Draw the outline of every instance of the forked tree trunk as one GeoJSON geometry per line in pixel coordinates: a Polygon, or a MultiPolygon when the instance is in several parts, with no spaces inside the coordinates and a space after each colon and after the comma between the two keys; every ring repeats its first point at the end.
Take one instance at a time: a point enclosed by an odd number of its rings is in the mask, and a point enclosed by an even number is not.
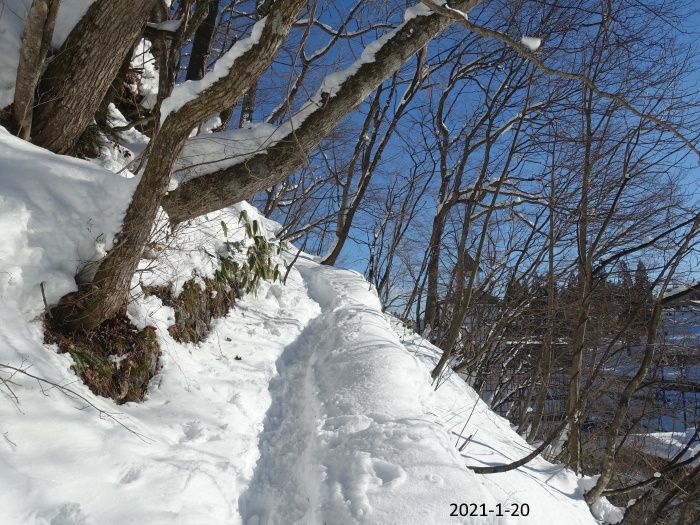
{"type": "MultiPolygon", "coordinates": [[[[193,217],[228,206],[281,180],[303,163],[310,148],[315,147],[335,125],[385,79],[396,71],[401,64],[449,24],[452,20],[436,15],[416,17],[408,22],[376,53],[374,62],[363,64],[343,85],[333,97],[324,97],[323,109],[309,115],[291,137],[282,140],[265,154],[253,156],[250,162],[236,168],[233,182],[229,171],[215,174],[213,182],[209,176],[202,176],[180,186],[175,199],[164,199],[172,167],[190,131],[209,116],[232,106],[269,66],[285,38],[296,16],[305,4],[305,0],[277,0],[271,7],[259,40],[238,57],[227,74],[199,93],[196,99],[186,103],[167,117],[153,142],[148,163],[125,217],[122,229],[109,253],[101,263],[94,280],[89,287],[64,297],[53,311],[54,319],[67,330],[85,330],[95,328],[123,308],[128,296],[130,282],[150,233],[158,209],[161,203],[175,223],[185,216],[193,217]],[[182,198],[188,202],[188,211],[182,208],[182,198]]],[[[464,0],[458,5],[473,7],[478,0],[464,0]]]]}
{"type": "Polygon", "coordinates": [[[42,72],[43,64],[50,46],[59,6],[61,0],[34,0],[29,10],[22,36],[20,56],[17,71],[13,104],[13,115],[17,129],[17,136],[25,140],[30,140],[34,99],[34,95],[42,72]]]}
{"type": "Polygon", "coordinates": [[[143,249],[149,238],[162,198],[167,191],[173,164],[180,152],[191,130],[211,115],[234,104],[269,66],[306,0],[278,0],[271,10],[258,41],[238,57],[226,75],[221,77],[208,87],[202,89],[196,98],[175,109],[167,116],[152,142],[147,165],[127,211],[121,231],[115,240],[114,246],[100,264],[92,283],[82,290],[65,296],[52,311],[54,319],[66,330],[89,330],[95,328],[121,310],[127,301],[132,277],[141,258],[143,249]]]}
{"type": "Polygon", "coordinates": [[[97,0],[73,29],[61,49],[49,64],[39,83],[39,100],[34,112],[32,138],[35,143],[57,153],[67,153],[74,147],[82,133],[87,128],[130,49],[141,34],[151,10],[157,0],[97,0]]]}

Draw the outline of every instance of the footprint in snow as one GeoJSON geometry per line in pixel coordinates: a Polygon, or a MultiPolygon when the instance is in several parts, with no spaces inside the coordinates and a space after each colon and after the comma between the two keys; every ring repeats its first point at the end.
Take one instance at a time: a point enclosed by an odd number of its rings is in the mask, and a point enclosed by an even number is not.
{"type": "Polygon", "coordinates": [[[282,334],[281,333],[278,327],[274,322],[267,320],[264,323],[264,328],[271,334],[275,336],[279,336],[282,334]]]}
{"type": "Polygon", "coordinates": [[[42,514],[40,517],[46,519],[50,525],[88,525],[89,521],[86,515],[78,503],[67,503],[58,508],[42,514]]]}
{"type": "Polygon", "coordinates": [[[381,484],[378,485],[383,488],[392,488],[401,485],[405,480],[407,476],[405,470],[398,465],[379,459],[371,459],[371,466],[375,477],[381,480],[381,484]]]}
{"type": "Polygon", "coordinates": [[[127,470],[127,472],[123,475],[119,481],[120,484],[129,484],[137,480],[141,477],[142,467],[138,466],[133,466],[127,470]]]}
{"type": "Polygon", "coordinates": [[[205,437],[205,427],[200,420],[194,420],[186,423],[182,426],[183,434],[179,441],[180,443],[189,442],[199,442],[204,441],[205,437]]]}

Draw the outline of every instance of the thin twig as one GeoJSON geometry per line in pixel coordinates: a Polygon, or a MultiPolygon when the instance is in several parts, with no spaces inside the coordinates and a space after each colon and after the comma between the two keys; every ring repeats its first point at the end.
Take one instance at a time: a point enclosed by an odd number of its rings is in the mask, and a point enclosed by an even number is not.
{"type": "Polygon", "coordinates": [[[45,283],[43,280],[40,284],[40,286],[43,302],[45,307],[45,311],[49,318],[53,318],[52,314],[47,301],[45,291],[45,283]]]}
{"type": "Polygon", "coordinates": [[[469,30],[483,37],[493,38],[503,43],[531,62],[539,69],[544,72],[561,78],[578,81],[582,83],[598,96],[611,100],[623,107],[639,118],[653,123],[670,132],[680,140],[700,158],[700,150],[674,126],[657,117],[639,110],[618,94],[609,92],[597,87],[593,81],[584,75],[560,70],[546,65],[536,54],[523,44],[518,42],[504,33],[475,24],[469,21],[465,14],[445,4],[441,5],[432,0],[424,0],[423,3],[427,5],[435,12],[459,22],[469,30]]]}
{"type": "Polygon", "coordinates": [[[119,420],[115,414],[105,411],[97,406],[87,398],[74,390],[52,381],[35,375],[28,372],[24,369],[18,368],[4,363],[0,363],[0,368],[24,375],[37,381],[42,389],[42,391],[46,396],[48,391],[43,389],[43,385],[48,385],[59,390],[65,395],[70,398],[75,398],[79,399],[87,405],[97,411],[99,415],[111,420],[146,443],[152,443],[151,439],[131,428],[119,420]]]}

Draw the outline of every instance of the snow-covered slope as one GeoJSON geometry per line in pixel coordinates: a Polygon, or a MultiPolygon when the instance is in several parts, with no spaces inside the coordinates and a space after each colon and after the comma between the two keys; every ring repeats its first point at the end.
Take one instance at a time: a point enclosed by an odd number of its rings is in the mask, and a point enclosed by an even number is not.
{"type": "MultiPolygon", "coordinates": [[[[226,317],[216,322],[208,338],[200,345],[178,344],[167,332],[174,313],[156,298],[141,295],[138,278],[129,312],[137,325],[154,325],[163,353],[161,370],[152,381],[145,403],[116,406],[111,400],[95,397],[71,372],[71,358],[42,343],[41,323],[36,318],[43,308],[40,285],[43,281],[49,303],[75,287],[71,276],[80,263],[98,256],[108,248],[136,179],[127,179],[83,161],[53,155],[0,132],[0,296],[0,365],[10,365],[69,388],[74,394],[0,367],[0,377],[11,380],[0,388],[0,524],[228,524],[475,523],[596,524],[581,497],[576,476],[540,459],[517,471],[489,476],[475,474],[464,465],[506,462],[527,453],[531,448],[458,377],[452,377],[436,392],[432,390],[428,370],[437,350],[412,334],[405,334],[383,313],[376,295],[357,272],[321,266],[302,254],[284,284],[264,283],[256,295],[244,296],[226,317]],[[515,503],[529,505],[529,516],[450,517],[453,503],[508,509],[515,503]],[[472,435],[469,445],[459,453],[453,432],[472,435]]],[[[140,277],[152,283],[190,278],[193,270],[208,276],[215,267],[211,256],[223,242],[243,238],[237,223],[239,209],[256,212],[246,204],[196,221],[163,251],[154,269],[152,260],[144,263],[140,277]]],[[[272,236],[277,226],[260,219],[272,236]]]]}

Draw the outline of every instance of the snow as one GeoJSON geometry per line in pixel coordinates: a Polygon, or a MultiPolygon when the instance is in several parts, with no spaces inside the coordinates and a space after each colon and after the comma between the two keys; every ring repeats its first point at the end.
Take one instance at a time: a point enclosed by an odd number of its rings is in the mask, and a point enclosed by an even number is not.
{"type": "Polygon", "coordinates": [[[31,4],[30,0],[4,0],[0,5],[0,48],[2,52],[0,56],[0,109],[12,103],[14,95],[14,87],[19,59],[21,37],[28,8],[31,4]]]}
{"type": "MultiPolygon", "coordinates": [[[[690,441],[691,443],[687,450],[678,458],[678,461],[685,461],[700,453],[700,438],[696,436],[696,428],[689,428],[684,431],[678,432],[655,432],[644,434],[634,434],[630,436],[628,442],[629,446],[633,447],[647,454],[650,454],[668,461],[673,458],[683,450],[690,441]]],[[[660,477],[661,473],[655,473],[654,477],[660,477]]]]}
{"type": "Polygon", "coordinates": [[[366,46],[361,54],[360,58],[355,61],[347,68],[338,72],[328,74],[324,78],[318,93],[324,93],[334,97],[347,79],[353,75],[365,64],[374,62],[375,55],[403,26],[406,22],[401,26],[383,35],[379,38],[366,46]]]}
{"type": "Polygon", "coordinates": [[[611,504],[605,497],[600,497],[591,507],[591,513],[605,524],[616,524],[621,522],[624,517],[624,510],[611,504]]]}
{"type": "MultiPolygon", "coordinates": [[[[606,524],[615,524],[621,522],[624,517],[624,509],[615,506],[604,497],[599,497],[591,507],[592,514],[602,522],[606,524]]],[[[584,476],[579,479],[579,487],[584,492],[590,491],[597,483],[599,475],[594,476],[584,476]]]]}
{"type": "MultiPolygon", "coordinates": [[[[374,62],[376,53],[390,40],[411,20],[419,16],[430,16],[432,12],[429,7],[422,3],[417,3],[416,5],[406,8],[404,12],[404,22],[391,31],[386,33],[366,46],[361,54],[360,58],[356,60],[348,67],[341,71],[329,74],[325,76],[318,91],[312,100],[318,103],[321,99],[321,94],[326,94],[334,97],[341,88],[346,80],[352,76],[365,64],[374,62]]],[[[438,1],[437,4],[442,5],[445,1],[438,1]]]]}
{"type": "MultiPolygon", "coordinates": [[[[526,456],[533,449],[515,430],[508,420],[494,413],[470,386],[456,374],[450,374],[434,393],[427,408],[430,413],[436,414],[436,420],[452,438],[455,449],[468,442],[461,453],[464,465],[487,466],[507,464],[526,456]]],[[[504,505],[514,503],[527,503],[530,507],[529,517],[512,518],[512,523],[561,524],[596,523],[583,499],[584,489],[580,484],[580,478],[562,465],[554,465],[539,457],[516,470],[503,473],[476,476],[477,483],[504,505]]],[[[403,346],[422,363],[426,370],[431,370],[437,364],[441,351],[394,320],[393,327],[400,336],[403,346]]],[[[511,523],[504,518],[497,523],[511,523]]]]}
{"type": "Polygon", "coordinates": [[[142,71],[137,87],[139,95],[143,97],[140,104],[145,110],[152,110],[155,106],[157,102],[159,83],[159,73],[156,67],[156,62],[151,50],[152,45],[150,41],[142,38],[134,50],[131,62],[131,67],[142,71]]]}
{"type": "Polygon", "coordinates": [[[523,36],[521,39],[521,43],[531,51],[534,52],[538,50],[541,45],[541,39],[539,38],[527,36],[523,36]]]}
{"type": "Polygon", "coordinates": [[[62,46],[72,30],[88,9],[96,0],[61,0],[52,39],[52,47],[57,50],[62,46]]]}
{"type": "Polygon", "coordinates": [[[44,311],[39,285],[44,282],[48,302],[55,302],[64,294],[76,288],[73,277],[81,265],[103,256],[110,247],[137,180],[121,177],[82,160],[56,155],[10,135],[4,128],[0,128],[0,274],[0,293],[4,306],[30,319],[44,311]]]}
{"type": "Polygon", "coordinates": [[[198,345],[176,343],[167,331],[175,313],[157,298],[141,293],[144,285],[170,283],[177,294],[186,279],[211,275],[227,242],[244,239],[238,216],[244,209],[270,239],[280,229],[245,203],[195,220],[172,236],[164,215],[156,228],[156,239],[171,239],[152,259],[144,259],[134,279],[128,313],[137,327],[153,326],[162,349],[162,368],[151,382],[145,402],[117,406],[110,400],[94,396],[73,374],[71,358],[42,343],[40,284],[44,282],[50,304],[75,286],[73,274],[82,262],[96,259],[108,249],[138,178],[127,172],[120,176],[92,163],[49,153],[0,131],[0,267],[7,272],[0,280],[0,361],[69,388],[131,429],[133,434],[81,400],[17,373],[11,380],[19,405],[0,395],[0,524],[226,523],[381,524],[470,523],[595,524],[574,474],[538,458],[515,472],[479,476],[465,466],[507,463],[528,453],[532,448],[501,418],[490,411],[473,390],[455,374],[434,392],[428,375],[439,351],[386,316],[374,291],[359,273],[320,265],[302,253],[285,284],[264,282],[257,293],[242,297],[226,317],[216,321],[207,339],[198,345]],[[529,517],[449,517],[452,503],[499,504],[528,503],[529,517]],[[456,434],[471,437],[466,445],[456,434]]]}
{"type": "Polygon", "coordinates": [[[171,20],[166,20],[162,22],[158,23],[153,23],[151,22],[147,23],[147,26],[154,29],[162,31],[170,32],[174,33],[178,31],[182,23],[182,19],[173,19],[171,20]]]}
{"type": "Polygon", "coordinates": [[[352,271],[327,268],[302,260],[298,268],[312,298],[320,305],[320,315],[307,325],[296,343],[287,348],[278,363],[280,376],[271,384],[272,402],[261,438],[261,459],[249,490],[242,500],[243,521],[253,523],[356,523],[363,520],[372,523],[428,523],[440,516],[446,516],[455,491],[461,488],[464,495],[492,506],[496,503],[489,493],[476,487],[476,476],[462,467],[460,458],[445,432],[435,425],[424,404],[432,393],[426,370],[403,347],[382,313],[378,299],[361,276],[352,271]]]}
{"type": "MultiPolygon", "coordinates": [[[[21,40],[25,20],[32,0],[1,0],[0,5],[0,54],[0,109],[12,103],[14,95],[14,85],[19,59],[21,40]]],[[[62,0],[58,12],[52,40],[52,47],[56,49],[60,48],[75,25],[95,0],[62,0]]]]}
{"type": "Polygon", "coordinates": [[[216,62],[212,71],[206,73],[202,79],[194,81],[186,81],[176,86],[169,97],[164,100],[161,105],[161,122],[162,124],[170,113],[178,110],[186,104],[196,99],[200,93],[222,78],[228,75],[236,60],[258,43],[266,23],[266,16],[255,23],[249,37],[238,41],[220,58],[216,62]]]}
{"type": "Polygon", "coordinates": [[[186,143],[174,166],[172,190],[179,184],[206,173],[227,167],[242,161],[254,154],[263,151],[286,134],[289,129],[285,126],[275,126],[264,123],[259,123],[246,128],[234,129],[220,132],[206,133],[190,138],[186,143]]]}
{"type": "Polygon", "coordinates": [[[407,8],[404,13],[404,22],[408,21],[419,16],[428,16],[434,14],[429,7],[422,3],[419,3],[414,6],[407,8]]]}

